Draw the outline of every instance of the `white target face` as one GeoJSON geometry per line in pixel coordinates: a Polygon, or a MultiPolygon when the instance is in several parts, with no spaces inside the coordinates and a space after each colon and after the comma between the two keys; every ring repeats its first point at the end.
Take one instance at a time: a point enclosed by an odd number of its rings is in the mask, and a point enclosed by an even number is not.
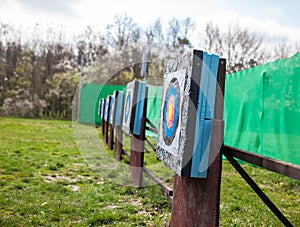
{"type": "Polygon", "coordinates": [[[124,102],[124,107],[123,120],[122,127],[123,131],[127,133],[128,135],[130,132],[130,124],[132,112],[133,105],[134,87],[134,83],[130,82],[132,83],[128,83],[126,91],[126,94],[124,102]]]}
{"type": "Polygon", "coordinates": [[[176,71],[178,72],[171,73],[165,76],[164,81],[163,94],[163,98],[161,107],[161,111],[159,131],[158,146],[162,147],[163,149],[176,156],[177,156],[179,148],[180,137],[181,115],[181,110],[183,97],[184,87],[184,83],[186,74],[185,71],[176,71]]]}
{"type": "Polygon", "coordinates": [[[114,115],[114,112],[115,100],[114,96],[111,96],[110,105],[109,119],[109,123],[112,124],[113,119],[114,115]]]}
{"type": "Polygon", "coordinates": [[[110,99],[109,95],[106,99],[104,113],[104,120],[107,121],[108,121],[109,115],[109,109],[110,103],[110,99]]]}
{"type": "Polygon", "coordinates": [[[102,118],[102,113],[103,103],[103,99],[100,99],[99,101],[98,114],[99,117],[102,118]]]}

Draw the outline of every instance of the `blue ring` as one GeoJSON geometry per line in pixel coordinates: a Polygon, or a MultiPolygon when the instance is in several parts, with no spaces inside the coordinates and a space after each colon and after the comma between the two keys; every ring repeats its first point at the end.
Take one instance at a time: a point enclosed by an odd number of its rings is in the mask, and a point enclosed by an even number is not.
{"type": "Polygon", "coordinates": [[[125,112],[124,110],[125,116],[125,122],[127,122],[129,117],[130,110],[131,100],[131,95],[129,92],[126,99],[125,108],[125,112]],[[126,111],[128,105],[129,106],[128,109],[127,113],[126,111]]]}
{"type": "Polygon", "coordinates": [[[169,146],[172,144],[176,134],[179,123],[180,111],[180,91],[178,79],[174,77],[170,82],[167,89],[164,101],[164,104],[162,112],[162,134],[164,141],[167,146],[169,146]],[[167,127],[167,112],[169,104],[169,100],[172,95],[174,96],[174,118],[172,124],[170,128],[167,127]]]}
{"type": "Polygon", "coordinates": [[[168,92],[166,95],[166,99],[163,112],[164,116],[163,119],[165,120],[163,121],[165,130],[165,134],[167,138],[170,138],[174,132],[174,131],[176,128],[176,123],[178,119],[178,107],[179,109],[178,100],[178,96],[176,88],[173,85],[168,91],[168,92]],[[174,96],[174,117],[172,125],[169,129],[167,126],[167,121],[166,123],[167,115],[166,117],[167,113],[169,104],[169,100],[172,95],[174,96]]]}

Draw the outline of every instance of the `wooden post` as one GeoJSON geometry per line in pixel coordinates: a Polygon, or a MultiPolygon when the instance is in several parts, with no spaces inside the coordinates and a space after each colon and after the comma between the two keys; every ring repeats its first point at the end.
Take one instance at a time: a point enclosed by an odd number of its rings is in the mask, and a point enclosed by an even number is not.
{"type": "MultiPolygon", "coordinates": [[[[203,226],[219,226],[219,214],[220,192],[222,161],[222,145],[221,150],[217,155],[211,155],[212,157],[216,157],[209,168],[207,178],[202,178],[180,177],[175,174],[174,181],[174,195],[171,218],[170,222],[170,226],[174,227],[178,226],[182,227],[203,226]]],[[[220,59],[219,63],[218,78],[217,77],[218,84],[221,89],[217,89],[217,92],[215,106],[215,119],[223,120],[223,100],[226,64],[226,59],[220,59]]],[[[212,140],[211,145],[214,146],[213,142],[223,136],[222,124],[216,120],[212,130],[215,131],[215,135],[212,135],[212,140]]]]}
{"type": "Polygon", "coordinates": [[[104,120],[102,117],[101,128],[101,132],[104,137],[104,132],[105,124],[104,120]]]}
{"type": "Polygon", "coordinates": [[[114,136],[114,129],[112,124],[109,124],[109,133],[108,142],[108,146],[110,150],[113,150],[114,136]]]}
{"type": "Polygon", "coordinates": [[[131,141],[130,164],[130,168],[133,179],[133,182],[136,187],[141,187],[142,185],[143,180],[142,178],[143,174],[144,160],[144,146],[145,124],[145,117],[144,119],[143,117],[141,134],[138,138],[134,135],[130,135],[131,141]]]}
{"type": "Polygon", "coordinates": [[[104,121],[104,137],[103,137],[106,144],[108,143],[108,122],[104,120],[103,123],[104,121]]]}
{"type": "Polygon", "coordinates": [[[115,153],[118,161],[121,161],[122,159],[122,131],[121,126],[116,126],[115,129],[116,134],[115,135],[115,153]]]}
{"type": "Polygon", "coordinates": [[[144,103],[143,115],[141,127],[141,131],[139,136],[131,135],[131,144],[130,163],[130,167],[133,179],[133,182],[136,187],[141,187],[143,182],[143,177],[144,158],[145,138],[146,124],[146,120],[148,93],[148,89],[146,88],[144,103]]]}

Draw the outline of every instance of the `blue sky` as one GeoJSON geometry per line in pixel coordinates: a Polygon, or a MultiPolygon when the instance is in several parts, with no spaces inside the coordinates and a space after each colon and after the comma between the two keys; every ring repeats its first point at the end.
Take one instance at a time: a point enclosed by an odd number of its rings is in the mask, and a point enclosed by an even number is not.
{"type": "Polygon", "coordinates": [[[207,22],[211,21],[223,28],[237,24],[250,30],[256,32],[265,36],[267,40],[279,40],[284,39],[290,42],[300,42],[300,13],[298,12],[300,8],[300,1],[296,0],[265,0],[261,1],[257,0],[248,1],[234,0],[212,0],[208,1],[198,0],[175,0],[171,1],[155,0],[148,1],[128,0],[111,0],[107,1],[93,0],[0,0],[0,20],[17,24],[26,25],[41,21],[56,24],[62,24],[71,32],[77,32],[85,26],[88,25],[98,26],[101,30],[109,23],[113,23],[113,19],[116,14],[125,12],[136,20],[140,25],[145,26],[153,22],[159,17],[165,22],[174,17],[181,18],[190,17],[195,21],[197,26],[196,30],[200,31],[207,22]]]}

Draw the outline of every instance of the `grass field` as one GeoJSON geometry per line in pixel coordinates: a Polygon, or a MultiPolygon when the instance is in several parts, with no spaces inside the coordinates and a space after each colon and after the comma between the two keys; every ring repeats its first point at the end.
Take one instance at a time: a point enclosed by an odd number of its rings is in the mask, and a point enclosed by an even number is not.
{"type": "MultiPolygon", "coordinates": [[[[6,118],[0,118],[0,226],[167,226],[170,216],[171,204],[162,194],[158,186],[145,187],[139,190],[133,187],[118,185],[100,175],[87,165],[76,146],[73,134],[72,123],[65,121],[35,120],[6,118]]],[[[228,163],[224,160],[223,165],[220,212],[220,226],[283,226],[228,163]]],[[[300,226],[300,182],[265,170],[248,165],[243,165],[247,171],[267,194],[278,207],[295,226],[300,226]]],[[[147,163],[152,162],[149,157],[147,163]]]]}

